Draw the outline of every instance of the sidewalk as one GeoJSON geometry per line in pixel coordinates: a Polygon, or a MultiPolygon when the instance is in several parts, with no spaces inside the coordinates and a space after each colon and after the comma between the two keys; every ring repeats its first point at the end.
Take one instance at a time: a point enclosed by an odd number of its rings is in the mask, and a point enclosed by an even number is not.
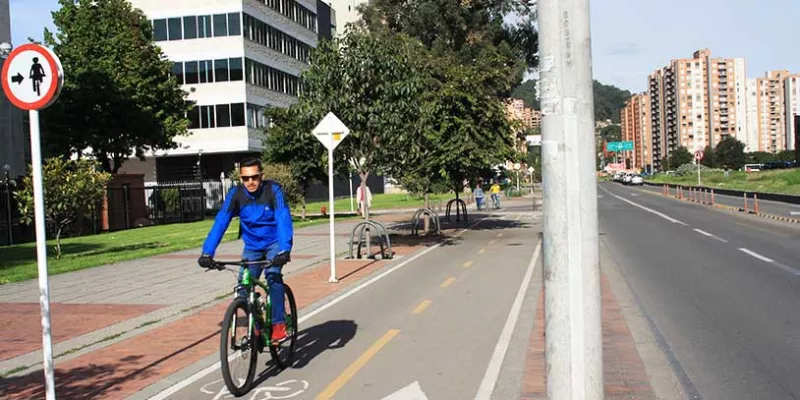
{"type": "MultiPolygon", "coordinates": [[[[56,275],[50,277],[51,322],[56,363],[69,359],[107,344],[114,336],[125,337],[142,330],[186,315],[230,293],[236,279],[233,273],[225,271],[204,272],[195,264],[199,254],[198,248],[56,275]]],[[[41,367],[41,327],[38,280],[0,285],[0,373],[7,374],[26,366],[41,367]]],[[[292,261],[282,271],[288,276],[329,260],[328,224],[296,229],[292,261]]],[[[339,258],[347,255],[350,232],[358,221],[337,222],[335,248],[339,258]]],[[[239,259],[242,245],[239,240],[220,244],[216,255],[216,259],[239,259]]],[[[411,216],[406,214],[384,214],[373,218],[385,223],[406,222],[411,216]]]]}

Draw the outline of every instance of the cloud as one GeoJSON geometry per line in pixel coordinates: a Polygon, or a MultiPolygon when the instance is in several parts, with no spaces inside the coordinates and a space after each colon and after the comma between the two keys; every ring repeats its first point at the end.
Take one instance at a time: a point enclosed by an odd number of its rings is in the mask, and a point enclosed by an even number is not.
{"type": "Polygon", "coordinates": [[[632,42],[620,42],[612,45],[611,49],[604,54],[611,56],[636,55],[640,53],[640,50],[637,44],[632,42]]]}
{"type": "Polygon", "coordinates": [[[54,25],[52,21],[52,11],[56,10],[58,6],[58,0],[10,0],[11,33],[12,43],[16,46],[27,42],[29,36],[37,40],[42,40],[45,26],[54,31],[54,25]]]}

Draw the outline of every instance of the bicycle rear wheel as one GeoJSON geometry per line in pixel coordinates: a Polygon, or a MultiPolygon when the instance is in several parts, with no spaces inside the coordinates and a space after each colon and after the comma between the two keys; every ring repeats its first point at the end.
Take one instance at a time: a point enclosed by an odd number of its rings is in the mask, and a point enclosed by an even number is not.
{"type": "Polygon", "coordinates": [[[285,340],[276,345],[271,342],[269,347],[271,356],[279,368],[287,368],[293,361],[295,346],[298,331],[297,310],[294,296],[289,286],[284,283],[285,301],[287,303],[285,309],[287,336],[285,340]]]}
{"type": "Polygon", "coordinates": [[[237,397],[242,396],[248,392],[253,381],[256,369],[258,353],[256,346],[256,338],[250,336],[249,323],[251,312],[247,300],[239,298],[232,302],[225,313],[220,336],[220,359],[223,378],[229,392],[237,397]]]}

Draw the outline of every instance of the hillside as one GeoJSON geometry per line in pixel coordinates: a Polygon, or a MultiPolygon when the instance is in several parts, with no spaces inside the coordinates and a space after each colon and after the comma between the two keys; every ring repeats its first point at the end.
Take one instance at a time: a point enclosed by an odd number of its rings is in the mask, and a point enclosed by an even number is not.
{"type": "MultiPolygon", "coordinates": [[[[610,119],[615,123],[619,123],[621,109],[624,108],[625,102],[631,96],[631,92],[616,87],[612,85],[606,85],[594,80],[594,87],[595,115],[595,121],[600,121],[610,119]]],[[[522,83],[512,91],[512,97],[517,98],[521,98],[525,103],[526,107],[531,107],[535,109],[540,109],[539,102],[536,97],[535,80],[530,80],[522,83]]]]}

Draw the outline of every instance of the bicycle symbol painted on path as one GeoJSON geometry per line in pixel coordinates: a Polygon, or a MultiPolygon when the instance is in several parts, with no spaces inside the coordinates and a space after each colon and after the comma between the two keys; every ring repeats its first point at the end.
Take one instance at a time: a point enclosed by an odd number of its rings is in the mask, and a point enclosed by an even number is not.
{"type": "MultiPolygon", "coordinates": [[[[296,380],[292,379],[270,386],[254,387],[248,394],[242,398],[249,400],[268,400],[291,399],[303,393],[309,387],[309,383],[304,380],[296,380]]],[[[222,379],[208,383],[200,388],[200,392],[209,395],[214,395],[213,400],[232,399],[236,398],[227,389],[222,379]]]]}

